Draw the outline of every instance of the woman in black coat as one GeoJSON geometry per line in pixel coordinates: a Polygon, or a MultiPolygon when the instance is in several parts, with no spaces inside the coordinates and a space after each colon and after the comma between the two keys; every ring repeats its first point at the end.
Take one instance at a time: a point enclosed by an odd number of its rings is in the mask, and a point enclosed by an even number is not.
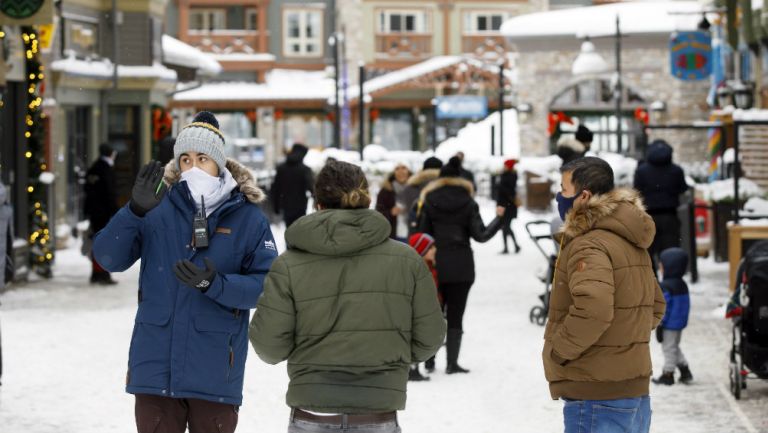
{"type": "Polygon", "coordinates": [[[514,168],[518,160],[511,159],[504,161],[505,169],[500,177],[498,187],[497,206],[505,208],[504,215],[502,219],[502,228],[504,248],[501,254],[508,254],[507,236],[511,236],[515,249],[515,254],[520,251],[512,226],[512,222],[517,216],[518,207],[517,206],[517,194],[516,190],[518,178],[517,173],[514,168]]]}
{"type": "Polygon", "coordinates": [[[434,237],[437,249],[436,265],[440,290],[443,294],[448,325],[446,346],[447,358],[446,373],[468,373],[457,363],[463,331],[462,321],[469,291],[475,279],[475,268],[470,238],[480,242],[485,242],[491,239],[501,227],[501,218],[505,208],[497,207],[497,217],[486,227],[481,218],[478,205],[472,197],[474,192],[471,182],[461,178],[461,162],[454,156],[441,171],[440,178],[432,182],[422,191],[423,205],[419,231],[428,233],[434,237]]]}

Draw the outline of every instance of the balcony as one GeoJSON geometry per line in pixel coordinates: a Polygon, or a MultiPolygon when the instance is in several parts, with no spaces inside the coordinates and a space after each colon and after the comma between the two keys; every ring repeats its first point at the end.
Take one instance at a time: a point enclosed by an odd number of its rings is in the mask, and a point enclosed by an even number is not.
{"type": "Polygon", "coordinates": [[[261,36],[261,32],[252,30],[219,30],[207,31],[189,30],[185,36],[185,42],[199,48],[203,51],[219,54],[232,53],[262,52],[268,50],[268,40],[266,37],[266,47],[259,47],[259,40],[261,36]]]}
{"type": "Polygon", "coordinates": [[[493,60],[503,55],[506,50],[504,37],[498,34],[493,33],[491,34],[480,34],[468,35],[466,34],[462,36],[462,53],[467,54],[471,54],[479,58],[493,60]]]}
{"type": "Polygon", "coordinates": [[[421,60],[432,56],[432,34],[404,33],[388,33],[386,34],[377,34],[375,38],[376,57],[385,60],[421,60]]]}

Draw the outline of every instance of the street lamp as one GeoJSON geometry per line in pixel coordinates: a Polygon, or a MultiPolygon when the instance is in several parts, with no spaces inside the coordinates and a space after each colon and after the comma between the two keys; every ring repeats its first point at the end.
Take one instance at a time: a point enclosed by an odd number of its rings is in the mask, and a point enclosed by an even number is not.
{"type": "Polygon", "coordinates": [[[339,46],[343,41],[343,35],[335,31],[328,39],[328,43],[333,52],[334,66],[334,81],[335,85],[334,104],[334,146],[337,148],[341,148],[341,108],[339,95],[340,91],[339,72],[340,65],[339,52],[339,46]]]}
{"type": "Polygon", "coordinates": [[[754,103],[754,85],[749,82],[738,81],[732,85],[733,101],[736,108],[745,110],[753,107],[754,103]]]}
{"type": "Polygon", "coordinates": [[[717,100],[719,108],[724,108],[732,104],[733,94],[732,90],[726,83],[718,88],[716,93],[717,95],[717,100]]]}
{"type": "Polygon", "coordinates": [[[654,123],[660,123],[664,114],[668,110],[665,102],[657,100],[650,104],[650,110],[654,123]]]}
{"type": "Polygon", "coordinates": [[[594,45],[588,37],[582,44],[580,52],[572,66],[572,74],[575,76],[580,76],[599,75],[608,72],[610,68],[606,61],[603,58],[596,50],[594,45]]]}

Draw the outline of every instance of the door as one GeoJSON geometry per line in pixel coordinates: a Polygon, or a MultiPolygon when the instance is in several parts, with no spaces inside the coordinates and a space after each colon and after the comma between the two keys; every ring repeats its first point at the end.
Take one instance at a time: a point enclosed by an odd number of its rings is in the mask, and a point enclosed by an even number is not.
{"type": "Polygon", "coordinates": [[[84,219],[83,210],[85,177],[90,164],[99,155],[93,155],[89,158],[88,154],[91,125],[90,117],[91,111],[89,106],[66,107],[68,161],[67,166],[67,218],[72,225],[84,219]]]}
{"type": "Polygon", "coordinates": [[[121,207],[129,201],[134,181],[139,169],[141,144],[140,135],[140,123],[139,119],[140,107],[133,105],[113,105],[109,107],[108,124],[108,142],[118,153],[115,163],[115,175],[118,203],[121,207]]]}

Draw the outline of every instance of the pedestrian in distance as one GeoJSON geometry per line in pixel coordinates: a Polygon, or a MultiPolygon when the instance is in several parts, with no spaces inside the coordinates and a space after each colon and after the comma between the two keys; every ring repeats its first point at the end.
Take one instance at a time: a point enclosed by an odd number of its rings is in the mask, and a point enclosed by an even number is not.
{"type": "Polygon", "coordinates": [[[405,196],[408,181],[411,177],[411,173],[407,166],[403,164],[398,164],[393,172],[385,179],[377,196],[376,205],[376,210],[380,212],[390,223],[391,227],[391,238],[402,242],[407,243],[409,230],[408,225],[408,209],[405,196]]]}
{"type": "Polygon", "coordinates": [[[286,227],[290,227],[298,219],[306,215],[309,198],[312,192],[314,182],[312,170],[304,164],[303,160],[308,152],[308,148],[300,143],[295,143],[287,157],[286,161],[278,166],[271,190],[271,199],[275,213],[282,213],[286,227]]]}
{"type": "Polygon", "coordinates": [[[420,223],[420,231],[434,236],[436,248],[436,265],[440,290],[443,296],[448,326],[446,345],[446,356],[447,360],[446,373],[450,374],[470,372],[458,364],[463,332],[463,317],[469,293],[475,279],[475,262],[469,238],[479,242],[487,242],[501,229],[501,219],[505,209],[497,206],[496,217],[487,227],[483,222],[478,205],[473,198],[474,190],[470,182],[461,177],[461,161],[455,156],[441,170],[441,177],[425,187],[421,196],[424,203],[420,223]]]}
{"type": "Polygon", "coordinates": [[[663,251],[660,255],[659,271],[664,275],[660,284],[667,304],[666,312],[662,321],[656,331],[657,341],[662,344],[665,361],[662,374],[659,378],[653,380],[655,384],[671,385],[675,383],[674,376],[676,369],[680,370],[680,383],[689,384],[693,379],[688,363],[680,347],[682,332],[687,326],[690,309],[690,297],[688,287],[683,277],[686,272],[689,256],[682,248],[670,248],[663,251]]]}
{"type": "Polygon", "coordinates": [[[416,233],[418,228],[418,223],[419,213],[421,208],[420,195],[424,187],[432,181],[438,178],[443,164],[441,160],[435,157],[429,157],[423,163],[422,170],[410,177],[403,193],[403,203],[408,212],[408,217],[409,235],[416,233]]]}
{"type": "MultiPolygon", "coordinates": [[[[434,238],[425,233],[415,233],[409,237],[409,244],[423,259],[431,273],[436,286],[439,284],[435,263],[436,250],[434,238]]],[[[428,381],[430,378],[421,374],[419,370],[419,363],[413,363],[409,372],[408,381],[428,381]]],[[[434,355],[425,362],[428,372],[434,371],[434,355]]],[[[438,298],[442,311],[443,303],[442,297],[438,289],[438,298]]]]}
{"type": "Polygon", "coordinates": [[[673,163],[673,149],[668,143],[662,140],[656,140],[648,148],[646,161],[638,166],[634,178],[634,188],[639,191],[647,208],[656,226],[656,235],[649,250],[655,267],[658,262],[660,253],[666,249],[681,246],[681,223],[677,214],[677,209],[680,204],[680,195],[684,194],[688,189],[684,173],[681,167],[673,163]]]}
{"type": "Polygon", "coordinates": [[[477,187],[474,175],[470,170],[468,170],[464,167],[465,157],[464,152],[457,152],[456,156],[460,163],[460,177],[468,181],[472,184],[473,190],[473,194],[477,192],[477,187]]]}
{"type": "Polygon", "coordinates": [[[513,159],[509,159],[504,162],[504,170],[500,177],[498,188],[497,206],[505,208],[504,216],[502,218],[502,232],[504,248],[501,254],[508,254],[508,248],[507,237],[510,236],[513,242],[516,255],[520,250],[520,246],[518,245],[512,225],[513,220],[517,218],[518,209],[517,186],[518,176],[515,167],[517,160],[513,159]]]}
{"type": "MultiPolygon", "coordinates": [[[[118,153],[108,144],[104,143],[99,146],[99,157],[87,171],[85,187],[84,214],[90,221],[90,226],[87,235],[89,239],[85,241],[91,243],[93,235],[105,227],[113,216],[119,211],[117,196],[114,166],[118,153]]],[[[101,267],[91,253],[92,271],[90,279],[90,284],[109,285],[117,284],[112,278],[110,272],[101,267]]]]}
{"type": "Polygon", "coordinates": [[[390,239],[391,225],[380,213],[369,208],[371,202],[366,177],[357,165],[332,160],[317,175],[315,190],[317,212],[303,218],[290,227],[285,234],[288,250],[275,261],[265,283],[265,288],[250,326],[250,339],[254,349],[261,359],[273,365],[287,359],[290,380],[286,400],[291,409],[288,433],[352,432],[389,433],[400,432],[396,411],[405,409],[408,373],[411,363],[424,361],[437,351],[445,336],[445,324],[438,302],[432,276],[420,255],[407,245],[390,239]]]}
{"type": "Polygon", "coordinates": [[[257,204],[265,199],[248,169],[233,160],[225,158],[224,141],[214,114],[202,111],[178,134],[174,149],[174,160],[164,167],[155,160],[141,168],[133,189],[131,200],[94,239],[94,258],[106,269],[113,272],[125,271],[141,258],[136,319],[129,353],[126,391],[135,395],[135,415],[138,433],[184,433],[189,426],[189,433],[235,432],[241,403],[248,339],[247,332],[249,313],[261,295],[263,282],[277,253],[269,223],[257,204]]]}
{"type": "Polygon", "coordinates": [[[564,222],[544,338],[543,363],[552,399],[564,399],[564,421],[566,433],[600,433],[608,431],[607,425],[615,426],[615,431],[648,433],[651,420],[649,385],[652,372],[649,341],[652,330],[660,323],[665,311],[664,297],[654,275],[647,251],[655,234],[654,222],[645,211],[640,197],[634,190],[615,188],[613,171],[606,161],[593,157],[585,157],[562,166],[562,191],[557,194],[558,210],[564,222]]]}

